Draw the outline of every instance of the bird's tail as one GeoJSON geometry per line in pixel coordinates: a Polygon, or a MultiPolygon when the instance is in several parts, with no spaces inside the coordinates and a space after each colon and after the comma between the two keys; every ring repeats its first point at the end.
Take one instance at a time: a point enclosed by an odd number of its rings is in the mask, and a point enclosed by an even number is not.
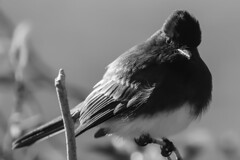
{"type": "MultiPolygon", "coordinates": [[[[60,116],[47,123],[28,133],[22,137],[21,137],[12,143],[12,149],[15,149],[24,147],[32,145],[33,143],[41,141],[58,134],[64,131],[63,118],[60,116]]],[[[79,118],[79,112],[75,111],[75,109],[79,107],[76,107],[73,109],[71,111],[72,118],[75,123],[78,118],[79,118]]]]}
{"type": "Polygon", "coordinates": [[[22,137],[21,137],[15,141],[14,141],[12,145],[12,149],[15,149],[28,146],[38,141],[41,141],[46,139],[59,133],[63,131],[64,127],[63,125],[63,121],[61,117],[59,117],[47,123],[32,131],[28,133],[22,137]]]}

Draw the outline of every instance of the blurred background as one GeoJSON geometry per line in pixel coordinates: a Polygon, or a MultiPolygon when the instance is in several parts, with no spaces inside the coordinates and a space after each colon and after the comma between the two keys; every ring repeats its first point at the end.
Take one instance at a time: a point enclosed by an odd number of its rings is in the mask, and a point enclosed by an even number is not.
{"type": "MultiPolygon", "coordinates": [[[[240,149],[240,115],[239,101],[240,89],[240,62],[239,46],[240,32],[240,22],[239,18],[240,12],[240,2],[236,0],[228,1],[221,0],[209,1],[205,0],[199,1],[184,0],[180,1],[156,0],[134,0],[128,1],[106,0],[70,1],[58,0],[1,0],[0,5],[0,129],[0,142],[2,146],[0,153],[0,159],[65,159],[65,140],[63,134],[55,137],[26,149],[13,151],[9,149],[11,140],[31,129],[51,119],[60,114],[54,86],[54,79],[57,75],[59,68],[64,68],[67,78],[70,101],[72,107],[81,101],[91,90],[93,85],[101,79],[107,65],[119,55],[134,45],[139,44],[160,28],[166,17],[177,9],[185,9],[192,13],[200,22],[202,30],[202,42],[199,48],[201,56],[213,74],[213,98],[210,109],[201,119],[194,123],[185,131],[171,138],[180,149],[186,159],[239,159],[240,149]]],[[[121,143],[114,138],[105,138],[94,140],[93,135],[94,129],[77,138],[78,159],[109,159],[129,159],[133,160],[154,159],[160,159],[159,150],[151,146],[145,149],[139,148],[130,142],[121,143]]]]}

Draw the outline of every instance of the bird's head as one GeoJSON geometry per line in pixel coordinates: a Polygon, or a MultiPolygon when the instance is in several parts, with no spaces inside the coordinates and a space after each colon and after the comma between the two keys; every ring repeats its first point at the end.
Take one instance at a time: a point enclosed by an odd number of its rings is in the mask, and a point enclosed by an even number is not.
{"type": "Polygon", "coordinates": [[[182,10],[177,10],[167,18],[161,29],[162,33],[165,37],[167,43],[172,43],[180,50],[177,50],[190,59],[192,53],[188,52],[188,49],[192,49],[197,48],[197,47],[201,42],[201,32],[199,22],[190,14],[186,11],[182,10]]]}

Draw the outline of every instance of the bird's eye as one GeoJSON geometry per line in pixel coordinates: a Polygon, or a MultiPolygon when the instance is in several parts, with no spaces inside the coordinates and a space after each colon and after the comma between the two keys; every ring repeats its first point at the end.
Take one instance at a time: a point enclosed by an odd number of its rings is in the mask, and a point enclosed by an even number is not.
{"type": "Polygon", "coordinates": [[[173,43],[172,42],[171,38],[167,37],[166,39],[166,43],[169,44],[173,43]]]}

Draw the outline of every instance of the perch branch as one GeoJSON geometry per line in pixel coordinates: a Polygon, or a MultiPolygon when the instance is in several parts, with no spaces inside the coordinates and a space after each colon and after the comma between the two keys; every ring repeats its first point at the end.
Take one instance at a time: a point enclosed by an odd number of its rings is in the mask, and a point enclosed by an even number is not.
{"type": "Polygon", "coordinates": [[[77,160],[76,150],[76,146],[74,130],[74,126],[72,118],[70,114],[70,113],[67,96],[67,92],[65,86],[65,77],[64,70],[60,68],[58,76],[55,80],[55,85],[59,102],[59,104],[61,112],[63,119],[64,124],[66,141],[67,155],[67,159],[70,160],[77,160]]]}

